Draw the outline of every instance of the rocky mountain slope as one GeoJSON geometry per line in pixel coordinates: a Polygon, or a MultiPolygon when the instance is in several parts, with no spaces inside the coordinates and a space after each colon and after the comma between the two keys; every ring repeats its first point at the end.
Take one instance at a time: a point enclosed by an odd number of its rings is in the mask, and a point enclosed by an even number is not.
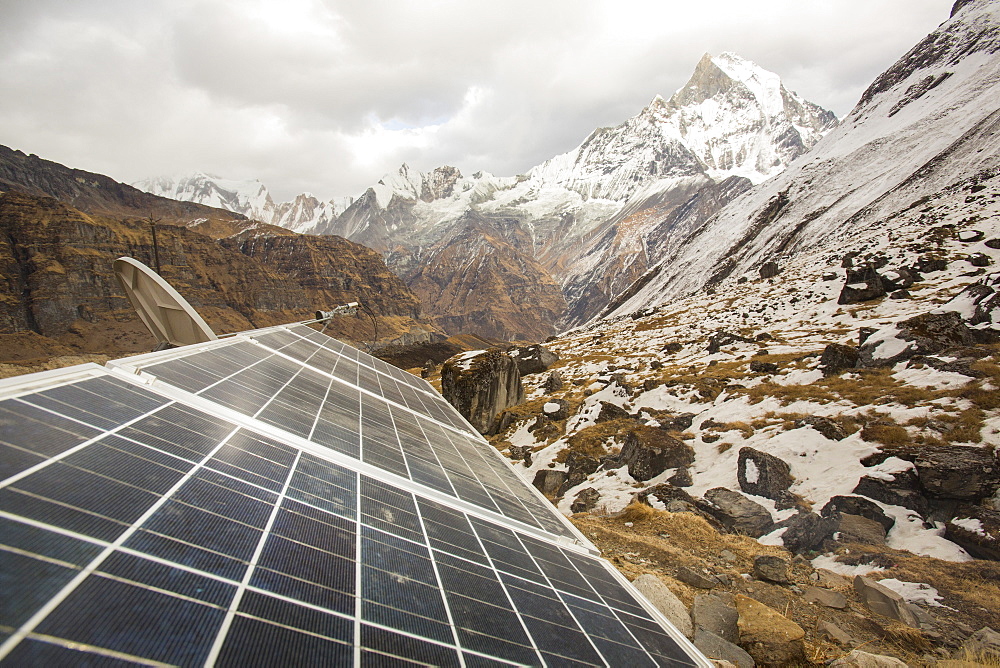
{"type": "MultiPolygon", "coordinates": [[[[468,177],[445,166],[425,174],[403,167],[357,197],[338,217],[331,216],[344,202],[312,207],[317,216],[293,222],[286,216],[266,219],[302,231],[337,234],[385,252],[389,265],[421,295],[426,310],[452,331],[474,330],[502,338],[522,333],[538,340],[564,325],[584,322],[605,307],[610,299],[644,273],[663,251],[700,227],[706,216],[748,187],[779,172],[837,124],[834,115],[786,90],[777,76],[733,54],[705,55],[688,83],[667,101],[658,96],[640,113],[617,127],[596,129],[580,146],[515,177],[498,177],[481,171],[468,177]],[[448,244],[465,244],[472,234],[490,253],[510,258],[511,263],[531,268],[520,277],[497,271],[466,281],[464,265],[447,259],[466,251],[448,244]],[[467,290],[471,301],[490,304],[489,295],[503,293],[523,296],[499,309],[456,312],[450,285],[467,290]],[[565,307],[550,292],[553,281],[561,288],[565,307]],[[483,235],[473,228],[484,225],[501,233],[483,235]],[[422,287],[416,284],[415,264],[421,264],[422,287]]],[[[251,216],[279,211],[257,187],[238,187],[201,176],[182,181],[154,180],[138,185],[159,194],[226,206],[251,216]]]]}
{"type": "MultiPolygon", "coordinates": [[[[83,351],[118,353],[149,350],[155,343],[136,317],[112,275],[112,261],[125,254],[154,266],[150,216],[157,222],[158,253],[163,276],[199,310],[216,332],[221,333],[309,318],[315,311],[355,300],[365,303],[377,317],[379,340],[387,341],[402,336],[410,340],[440,336],[433,327],[419,323],[420,301],[386,266],[378,252],[338,237],[302,235],[199,204],[180,202],[147,194],[103,176],[73,169],[0,147],[0,231],[0,337],[4,341],[3,360],[32,359],[83,351]],[[86,207],[86,212],[59,200],[65,199],[86,207]]],[[[370,342],[376,333],[368,315],[335,320],[330,331],[360,344],[370,342]]]]}

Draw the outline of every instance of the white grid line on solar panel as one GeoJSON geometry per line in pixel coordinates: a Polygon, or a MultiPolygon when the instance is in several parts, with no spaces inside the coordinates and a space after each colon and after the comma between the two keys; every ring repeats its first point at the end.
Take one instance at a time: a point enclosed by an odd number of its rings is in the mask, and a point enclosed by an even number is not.
{"type": "MultiPolygon", "coordinates": [[[[458,439],[446,432],[449,441],[456,450],[470,472],[464,476],[469,480],[480,486],[500,514],[508,515],[517,520],[529,524],[533,524],[550,531],[554,530],[578,540],[585,539],[566,522],[554,517],[549,518],[544,524],[539,520],[539,516],[547,517],[546,513],[555,513],[550,504],[542,497],[533,498],[529,489],[527,497],[522,491],[518,492],[513,491],[519,485],[526,487],[511,467],[501,465],[500,470],[506,473],[506,480],[500,477],[499,481],[506,487],[506,491],[514,498],[514,502],[507,498],[506,494],[489,494],[489,487],[485,485],[479,480],[480,476],[490,473],[496,476],[497,472],[496,462],[490,462],[482,458],[487,456],[480,452],[481,448],[475,446],[480,443],[471,439],[463,432],[458,432],[464,439],[458,439]],[[477,464],[487,462],[487,468],[469,465],[468,459],[456,442],[476,444],[471,448],[466,447],[466,452],[475,459],[477,464]],[[529,503],[532,507],[533,512],[524,506],[525,501],[529,503]],[[513,487],[510,483],[513,478],[518,479],[513,487]]],[[[379,467],[389,472],[402,475],[402,469],[412,478],[404,452],[400,448],[398,459],[379,457],[379,467]]],[[[371,393],[367,393],[362,388],[362,408],[367,397],[383,402],[390,407],[395,406],[400,409],[407,410],[415,416],[418,421],[429,419],[440,426],[447,427],[411,409],[393,404],[382,397],[371,393]]],[[[218,401],[217,397],[210,394],[212,389],[228,381],[236,382],[234,378],[245,370],[240,369],[198,392],[198,396],[204,396],[210,400],[218,401]]],[[[281,414],[285,421],[265,420],[270,424],[289,432],[287,420],[289,414],[294,410],[288,404],[284,404],[285,409],[281,414]]],[[[282,387],[288,387],[296,375],[303,372],[301,368],[302,363],[297,360],[283,355],[278,351],[275,355],[300,366],[300,370],[295,372],[283,383],[282,387]]],[[[359,453],[363,462],[370,463],[376,456],[377,450],[373,450],[366,456],[364,449],[364,437],[360,439],[362,449],[359,453]]],[[[257,410],[257,415],[261,414],[267,406],[279,396],[281,387],[268,399],[264,399],[265,403],[257,410]]],[[[247,366],[247,370],[252,369],[266,362],[271,357],[265,357],[247,366]]],[[[334,376],[329,376],[350,387],[354,387],[348,383],[334,376]]],[[[454,489],[454,481],[449,474],[449,485],[454,489]]],[[[155,365],[149,367],[155,377],[156,373],[155,365]]],[[[494,453],[493,458],[503,457],[498,453],[494,453]]],[[[329,397],[330,387],[327,387],[326,397],[329,397]]],[[[362,419],[359,413],[359,433],[362,419]]],[[[483,440],[483,446],[493,450],[491,446],[486,445],[483,440]]],[[[472,489],[466,488],[466,492],[472,494],[472,489]]],[[[304,435],[292,432],[296,437],[304,435]]],[[[313,369],[312,373],[322,373],[313,369]]],[[[261,402],[257,401],[253,406],[257,406],[261,402]]],[[[436,487],[440,492],[441,484],[436,487]]],[[[281,378],[277,377],[277,382],[281,382],[281,378]]],[[[387,442],[381,445],[389,447],[387,442]]],[[[450,469],[444,469],[446,475],[450,469]]],[[[456,490],[456,496],[462,497],[456,490]]],[[[262,350],[270,350],[262,346],[262,350]]],[[[372,449],[377,446],[373,442],[372,449]]],[[[483,503],[482,498],[478,503],[483,503]]],[[[249,388],[241,384],[242,387],[249,388]]]]}
{"type": "MultiPolygon", "coordinates": [[[[0,647],[0,660],[7,656],[14,647],[26,636],[30,633],[92,573],[121,545],[144,523],[163,506],[172,495],[201,467],[197,465],[174,484],[171,490],[150,506],[130,527],[123,532],[79,573],[10,636],[0,647]]],[[[222,440],[217,447],[203,461],[207,461],[219,449],[239,430],[234,428],[228,437],[222,440]]]]}
{"type": "MultiPolygon", "coordinates": [[[[426,537],[426,530],[424,529],[422,524],[422,532],[424,535],[422,538],[422,540],[426,542],[427,538],[426,537]]],[[[468,522],[467,518],[466,520],[466,524],[468,522]]]]}

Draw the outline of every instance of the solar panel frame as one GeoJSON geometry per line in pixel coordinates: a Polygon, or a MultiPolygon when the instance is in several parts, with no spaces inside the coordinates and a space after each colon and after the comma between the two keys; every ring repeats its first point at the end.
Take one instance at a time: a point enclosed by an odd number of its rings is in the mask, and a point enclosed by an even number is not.
{"type": "MultiPolygon", "coordinates": [[[[58,616],[48,614],[60,610],[59,601],[66,601],[85,584],[117,601],[112,591],[130,592],[130,596],[150,598],[149,606],[166,611],[183,611],[188,618],[206,620],[201,626],[211,628],[225,607],[224,618],[207,653],[204,640],[186,642],[202,654],[165,654],[158,658],[176,661],[236,662],[247,659],[301,657],[301,654],[281,654],[307,643],[313,655],[326,657],[333,661],[378,661],[430,657],[444,665],[496,665],[496,659],[475,650],[493,647],[510,652],[515,645],[484,633],[490,629],[462,630],[451,611],[452,603],[475,600],[444,588],[441,572],[442,564],[465,573],[486,567],[505,592],[510,585],[525,591],[514,596],[548,606],[558,605],[549,616],[562,621],[554,630],[562,629],[587,638],[595,656],[603,656],[600,645],[625,654],[630,647],[606,638],[591,639],[583,624],[576,621],[571,603],[584,606],[572,593],[555,588],[569,574],[552,581],[539,566],[539,560],[525,545],[543,545],[550,561],[562,561],[571,566],[582,581],[577,562],[602,572],[605,587],[625,589],[615,595],[634,596],[623,576],[605,562],[594,559],[595,551],[586,539],[579,542],[549,534],[399,476],[388,475],[379,469],[315,444],[232,411],[230,416],[216,404],[167,384],[136,375],[125,375],[120,368],[106,371],[94,365],[51,373],[43,382],[31,377],[20,384],[0,381],[0,398],[23,397],[46,384],[65,385],[86,378],[105,376],[134,385],[138,391],[153,393],[164,400],[154,409],[113,429],[120,441],[112,454],[117,457],[132,456],[133,438],[152,442],[143,446],[153,450],[165,441],[154,433],[163,426],[146,427],[144,419],[154,425],[156,413],[172,411],[191,418],[200,410],[218,421],[229,423],[233,427],[198,464],[162,450],[160,455],[141,458],[159,471],[169,464],[192,467],[122,533],[113,542],[76,535],[71,531],[48,526],[35,520],[19,519],[20,525],[88,546],[90,551],[100,550],[98,557],[72,579],[77,587],[53,599],[33,616],[38,628],[58,631],[58,616]],[[392,543],[414,558],[416,551],[426,554],[436,583],[431,589],[440,590],[451,640],[421,637],[397,628],[375,625],[365,619],[362,596],[354,596],[354,609],[341,615],[286,596],[277,596],[251,584],[271,539],[292,540],[297,545],[329,554],[335,537],[319,535],[288,523],[294,521],[304,526],[320,520],[307,518],[307,514],[325,518],[328,525],[354,522],[356,536],[353,557],[355,563],[353,589],[357,594],[363,592],[364,578],[361,534],[389,536],[381,531],[390,527],[370,512],[363,512],[363,489],[378,490],[376,508],[390,507],[399,513],[416,517],[406,528],[392,526],[399,537],[381,540],[382,544],[392,543]],[[181,503],[195,509],[204,508],[219,518],[228,517],[249,528],[261,526],[261,514],[219,498],[210,481],[199,482],[210,474],[234,490],[244,485],[245,498],[275,499],[250,558],[250,565],[235,584],[234,576],[223,576],[174,562],[128,546],[128,541],[170,503],[181,503]],[[513,540],[530,559],[537,574],[528,580],[520,579],[529,572],[504,566],[499,570],[486,548],[482,533],[488,526],[492,532],[506,532],[506,540],[513,540]],[[243,454],[227,463],[238,464],[241,476],[262,473],[266,462],[278,463],[294,455],[279,491],[260,486],[260,477],[242,482],[234,470],[218,470],[222,463],[213,463],[220,452],[230,444],[245,446],[243,454]],[[335,621],[344,629],[350,626],[353,645],[301,628],[284,625],[292,616],[315,630],[317,621],[309,621],[311,615],[335,621]],[[309,495],[300,488],[309,487],[310,479],[334,492],[332,501],[309,495]],[[193,598],[173,590],[196,581],[204,583],[203,592],[193,598]],[[288,648],[267,648],[254,638],[266,638],[288,648]],[[444,536],[461,537],[464,548],[450,545],[444,536]],[[274,607],[284,606],[283,622],[275,621],[274,607]],[[448,521],[455,525],[445,532],[435,527],[433,537],[429,525],[444,526],[448,521]],[[286,504],[299,510],[295,518],[286,518],[286,504]],[[224,606],[231,587],[237,590],[224,606]],[[571,618],[577,626],[576,630],[566,626],[571,618]],[[319,507],[310,501],[323,501],[326,507],[319,507]],[[165,575],[174,571],[180,573],[164,580],[165,575]],[[143,579],[143,584],[136,588],[135,578],[143,579]],[[106,562],[113,572],[101,570],[106,562]],[[409,506],[399,504],[409,497],[409,506]],[[251,607],[243,608],[244,598],[251,607]],[[469,533],[462,533],[463,522],[469,533]],[[354,504],[350,501],[352,484],[354,504]]],[[[112,648],[92,646],[90,636],[77,635],[72,638],[43,640],[19,627],[13,634],[0,635],[1,647],[16,650],[6,658],[68,657],[67,651],[85,651],[102,656],[107,660],[156,657],[133,653],[148,647],[141,644],[112,648]]],[[[573,660],[567,653],[588,654],[586,649],[558,644],[554,636],[537,637],[540,621],[551,626],[552,622],[534,616],[536,630],[531,633],[522,617],[524,613],[507,592],[506,599],[531,645],[521,644],[520,657],[534,657],[528,663],[565,663],[573,660]]],[[[705,665],[697,652],[645,601],[636,600],[631,603],[644,617],[635,619],[630,615],[627,619],[640,633],[659,633],[692,658],[690,665],[705,665]]],[[[87,464],[85,449],[103,444],[109,432],[102,432],[85,446],[78,446],[49,460],[49,466],[68,459],[73,464],[87,464]]],[[[602,619],[617,619],[620,615],[598,590],[592,588],[588,605],[604,612],[602,619]]],[[[621,624],[633,641],[633,654],[641,646],[629,626],[621,624]]],[[[398,573],[399,565],[407,562],[395,558],[389,571],[398,573]]],[[[417,579],[431,587],[429,571],[417,579]]],[[[139,621],[122,620],[123,628],[133,628],[139,621]]],[[[10,514],[0,510],[0,522],[10,522],[10,514]]],[[[135,468],[122,467],[121,476],[135,468]]],[[[394,424],[393,407],[387,411],[394,424]]],[[[657,657],[646,654],[652,665],[657,657]]]]}

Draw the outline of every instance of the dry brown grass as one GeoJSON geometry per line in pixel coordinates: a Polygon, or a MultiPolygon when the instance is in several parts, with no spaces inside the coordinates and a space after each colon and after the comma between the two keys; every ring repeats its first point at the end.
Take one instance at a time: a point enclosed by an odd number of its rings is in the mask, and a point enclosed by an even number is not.
{"type": "Polygon", "coordinates": [[[568,446],[557,457],[557,461],[563,462],[570,452],[576,452],[596,458],[609,454],[607,444],[610,438],[618,442],[622,440],[627,432],[635,429],[637,425],[633,420],[620,419],[600,423],[583,428],[572,435],[567,440],[568,446]]]}
{"type": "Polygon", "coordinates": [[[867,425],[861,430],[861,438],[866,441],[871,442],[877,442],[886,445],[904,445],[912,442],[910,435],[906,428],[897,424],[887,424],[885,420],[881,420],[867,425]]]}

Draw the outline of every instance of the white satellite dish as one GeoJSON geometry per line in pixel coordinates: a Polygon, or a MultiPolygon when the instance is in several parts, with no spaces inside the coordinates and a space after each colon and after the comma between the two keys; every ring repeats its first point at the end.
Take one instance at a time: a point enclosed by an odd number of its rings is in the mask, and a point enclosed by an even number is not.
{"type": "Polygon", "coordinates": [[[163,347],[167,345],[180,346],[216,340],[217,336],[203,319],[194,309],[170,284],[144,264],[130,257],[121,257],[114,261],[113,266],[116,277],[142,321],[163,347]]]}

